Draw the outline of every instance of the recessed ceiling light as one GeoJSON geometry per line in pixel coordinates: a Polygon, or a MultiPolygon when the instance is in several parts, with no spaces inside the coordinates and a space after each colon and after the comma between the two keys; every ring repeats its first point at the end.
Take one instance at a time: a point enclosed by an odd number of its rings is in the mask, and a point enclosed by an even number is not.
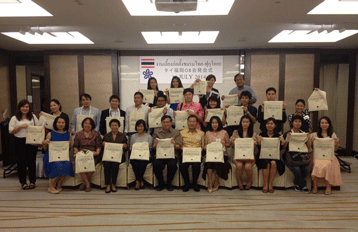
{"type": "Polygon", "coordinates": [[[148,44],[207,44],[214,43],[219,33],[219,31],[184,31],[180,33],[178,32],[164,32],[157,31],[153,32],[141,32],[143,36],[148,44]]]}
{"type": "Polygon", "coordinates": [[[6,0],[3,2],[1,2],[0,11],[0,17],[36,17],[49,16],[53,16],[53,15],[35,3],[30,0],[22,0],[17,3],[19,4],[10,3],[10,2],[6,0]]]}
{"type": "Polygon", "coordinates": [[[24,35],[18,32],[3,32],[2,34],[23,42],[29,44],[93,44],[93,42],[79,32],[74,31],[72,32],[46,32],[42,35],[38,33],[37,32],[33,35],[29,33],[25,33],[24,35]]]}
{"type": "Polygon", "coordinates": [[[269,43],[306,43],[329,42],[336,42],[350,36],[358,33],[358,30],[344,30],[346,31],[340,33],[339,30],[333,30],[330,34],[326,31],[319,33],[315,31],[309,34],[310,30],[295,30],[294,32],[291,30],[284,30],[281,32],[269,41],[269,43]]]}
{"type": "Polygon", "coordinates": [[[18,0],[0,0],[0,4],[7,3],[22,3],[18,0]]]}
{"type": "Polygon", "coordinates": [[[320,4],[308,13],[309,14],[316,15],[314,14],[323,15],[321,14],[327,15],[331,14],[335,15],[352,14],[358,14],[358,1],[356,0],[326,0],[320,4]]]}
{"type": "Polygon", "coordinates": [[[186,16],[215,15],[228,15],[233,4],[235,0],[220,0],[198,1],[197,11],[180,12],[178,13],[157,11],[155,5],[155,1],[145,0],[122,0],[122,1],[131,15],[132,16],[186,16]]]}

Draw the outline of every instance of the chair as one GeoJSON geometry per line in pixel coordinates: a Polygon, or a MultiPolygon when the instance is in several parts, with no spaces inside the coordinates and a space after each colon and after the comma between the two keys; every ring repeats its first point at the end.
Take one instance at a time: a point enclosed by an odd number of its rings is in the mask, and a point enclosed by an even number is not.
{"type": "MultiPolygon", "coordinates": [[[[180,187],[180,175],[179,164],[177,164],[177,168],[178,167],[173,179],[172,184],[172,185],[176,187],[180,187]]],[[[165,165],[165,167],[163,171],[163,177],[165,182],[167,182],[167,165],[165,165]]],[[[157,187],[159,184],[158,180],[155,176],[154,174],[154,178],[153,187],[157,187]]]]}

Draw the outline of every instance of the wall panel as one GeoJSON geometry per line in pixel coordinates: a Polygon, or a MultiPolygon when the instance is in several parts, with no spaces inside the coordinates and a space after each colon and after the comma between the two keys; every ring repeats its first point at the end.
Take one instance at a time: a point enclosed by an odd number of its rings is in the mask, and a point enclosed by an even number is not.
{"type": "MultiPolygon", "coordinates": [[[[304,99],[306,102],[306,106],[308,109],[307,101],[313,90],[314,86],[314,54],[286,54],[285,77],[285,95],[286,111],[287,115],[291,114],[295,112],[295,103],[297,99],[304,99]]],[[[285,131],[289,130],[288,120],[285,125],[285,131]]]]}
{"type": "MultiPolygon", "coordinates": [[[[274,87],[277,91],[277,95],[276,99],[278,99],[279,93],[279,55],[251,55],[251,86],[254,90],[257,96],[257,101],[254,105],[257,109],[261,103],[266,100],[266,92],[265,92],[268,87],[274,87]]],[[[259,123],[257,122],[255,126],[255,132],[259,134],[259,123]]]]}
{"type": "Polygon", "coordinates": [[[357,152],[358,152],[358,54],[357,56],[356,73],[355,91],[355,103],[354,110],[355,114],[354,119],[354,123],[353,128],[354,126],[353,139],[353,150],[357,152]]]}
{"type": "Polygon", "coordinates": [[[110,106],[108,102],[109,98],[112,94],[112,65],[111,56],[84,56],[84,86],[85,92],[92,96],[92,105],[100,110],[106,109],[110,106]]]}
{"type": "Polygon", "coordinates": [[[78,75],[78,69],[77,56],[54,55],[50,55],[50,70],[51,98],[57,98],[61,103],[62,107],[62,111],[68,114],[71,119],[74,108],[79,106],[78,75]]]}
{"type": "Polygon", "coordinates": [[[0,98],[0,121],[4,120],[3,116],[3,112],[6,108],[8,111],[7,110],[7,115],[9,118],[12,114],[11,113],[10,93],[9,70],[9,62],[8,58],[4,55],[0,55],[0,81],[1,85],[0,98]]]}
{"type": "Polygon", "coordinates": [[[23,99],[27,99],[26,97],[27,93],[26,86],[26,66],[16,66],[16,82],[17,96],[17,100],[18,102],[23,99]]]}

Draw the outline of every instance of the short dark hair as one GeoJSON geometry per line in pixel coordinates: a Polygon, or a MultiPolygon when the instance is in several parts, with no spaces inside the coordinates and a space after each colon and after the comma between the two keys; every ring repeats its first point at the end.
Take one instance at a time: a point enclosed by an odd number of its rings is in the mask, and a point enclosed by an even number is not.
{"type": "Polygon", "coordinates": [[[140,92],[136,92],[135,91],[134,96],[136,95],[140,95],[142,99],[144,96],[142,95],[144,94],[140,92]]]}
{"type": "Polygon", "coordinates": [[[113,123],[117,123],[120,128],[120,121],[117,119],[113,119],[109,122],[109,126],[113,125],[111,124],[113,123]]]}
{"type": "Polygon", "coordinates": [[[216,108],[220,108],[220,99],[216,96],[210,96],[207,101],[207,105],[208,109],[211,109],[210,104],[209,105],[210,101],[216,101],[217,103],[217,104],[216,108]]]}
{"type": "Polygon", "coordinates": [[[57,123],[59,119],[63,119],[65,122],[65,126],[63,130],[66,131],[70,130],[69,129],[69,123],[67,123],[67,118],[64,118],[66,117],[59,115],[61,116],[56,117],[53,123],[53,127],[56,132],[58,130],[57,123]]]}
{"type": "Polygon", "coordinates": [[[90,117],[86,117],[82,122],[81,125],[83,129],[84,123],[86,120],[89,120],[92,128],[90,129],[93,130],[95,129],[95,124],[94,120],[90,117]]]}
{"type": "Polygon", "coordinates": [[[164,115],[163,117],[162,115],[161,121],[163,121],[168,118],[169,118],[172,123],[172,118],[168,115],[164,115]]]}
{"type": "Polygon", "coordinates": [[[20,101],[17,106],[17,110],[15,115],[18,120],[21,121],[22,119],[22,114],[20,108],[26,105],[27,103],[29,106],[29,111],[26,115],[26,117],[28,120],[32,120],[33,118],[32,108],[30,102],[25,99],[24,99],[20,101]]]}
{"type": "Polygon", "coordinates": [[[167,96],[165,95],[164,94],[161,90],[160,92],[159,90],[157,98],[158,99],[161,97],[165,99],[166,102],[167,100],[167,96]]]}
{"type": "Polygon", "coordinates": [[[238,76],[242,76],[243,80],[245,80],[245,78],[244,74],[239,73],[235,75],[234,78],[235,83],[236,81],[236,77],[238,76]]]}
{"type": "Polygon", "coordinates": [[[59,101],[60,100],[55,99],[51,99],[50,103],[53,102],[60,106],[59,109],[59,111],[62,111],[62,106],[59,101]]]}
{"type": "Polygon", "coordinates": [[[150,90],[151,90],[150,82],[151,80],[155,80],[156,84],[156,90],[158,91],[159,90],[158,87],[158,83],[155,77],[150,77],[148,80],[147,85],[147,89],[150,90]]]}
{"type": "Polygon", "coordinates": [[[184,88],[183,95],[184,95],[188,92],[192,93],[193,94],[194,94],[194,90],[191,88],[186,88],[185,90],[184,88]]]}
{"type": "MultiPolygon", "coordinates": [[[[265,125],[269,122],[271,121],[275,124],[274,133],[277,133],[277,122],[275,118],[271,117],[267,119],[266,118],[265,125]]],[[[266,125],[264,131],[267,132],[266,125]]]]}
{"type": "Polygon", "coordinates": [[[170,88],[174,88],[173,84],[173,80],[176,79],[177,79],[178,83],[179,83],[178,88],[182,88],[183,86],[183,85],[180,78],[177,76],[173,76],[171,82],[170,88]]]}
{"type": "Polygon", "coordinates": [[[213,120],[217,120],[218,124],[219,124],[217,130],[217,131],[221,131],[223,129],[223,125],[221,120],[218,116],[215,116],[211,117],[211,118],[209,122],[208,129],[209,131],[213,131],[212,124],[213,120]]]}
{"type": "Polygon", "coordinates": [[[291,120],[293,124],[294,120],[300,120],[303,125],[303,118],[299,115],[293,115],[292,120],[291,120]]]}
{"type": "Polygon", "coordinates": [[[191,118],[195,118],[198,123],[198,118],[194,115],[189,115],[187,119],[187,121],[191,118]]]}
{"type": "Polygon", "coordinates": [[[300,101],[305,107],[305,100],[303,99],[298,99],[295,104],[296,106],[300,101]]]}
{"type": "Polygon", "coordinates": [[[210,74],[206,77],[206,81],[208,81],[213,78],[214,78],[215,82],[216,81],[216,77],[212,74],[210,74]]]}
{"type": "Polygon", "coordinates": [[[117,95],[113,95],[111,96],[110,96],[109,101],[110,103],[112,99],[117,99],[120,103],[120,97],[117,95]]]}
{"type": "Polygon", "coordinates": [[[90,95],[86,93],[84,93],[80,95],[80,100],[81,102],[83,96],[84,97],[87,99],[93,100],[92,99],[90,95]]]}
{"type": "Polygon", "coordinates": [[[266,89],[266,94],[270,91],[274,91],[276,95],[276,89],[274,87],[270,87],[266,89]]]}
{"type": "Polygon", "coordinates": [[[137,128],[139,125],[143,125],[144,126],[144,130],[146,133],[147,129],[146,122],[142,119],[141,119],[137,121],[135,125],[135,129],[137,132],[137,128]]]}
{"type": "Polygon", "coordinates": [[[249,98],[251,101],[252,95],[249,91],[242,91],[239,98],[241,99],[244,95],[245,96],[249,98]]]}

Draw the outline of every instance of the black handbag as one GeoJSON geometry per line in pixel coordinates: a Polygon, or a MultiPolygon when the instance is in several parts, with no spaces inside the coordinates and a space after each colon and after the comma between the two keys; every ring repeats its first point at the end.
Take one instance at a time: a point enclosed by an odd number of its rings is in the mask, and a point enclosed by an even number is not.
{"type": "Polygon", "coordinates": [[[288,164],[292,166],[305,166],[310,164],[311,162],[309,154],[305,152],[286,152],[286,159],[288,164]]]}

